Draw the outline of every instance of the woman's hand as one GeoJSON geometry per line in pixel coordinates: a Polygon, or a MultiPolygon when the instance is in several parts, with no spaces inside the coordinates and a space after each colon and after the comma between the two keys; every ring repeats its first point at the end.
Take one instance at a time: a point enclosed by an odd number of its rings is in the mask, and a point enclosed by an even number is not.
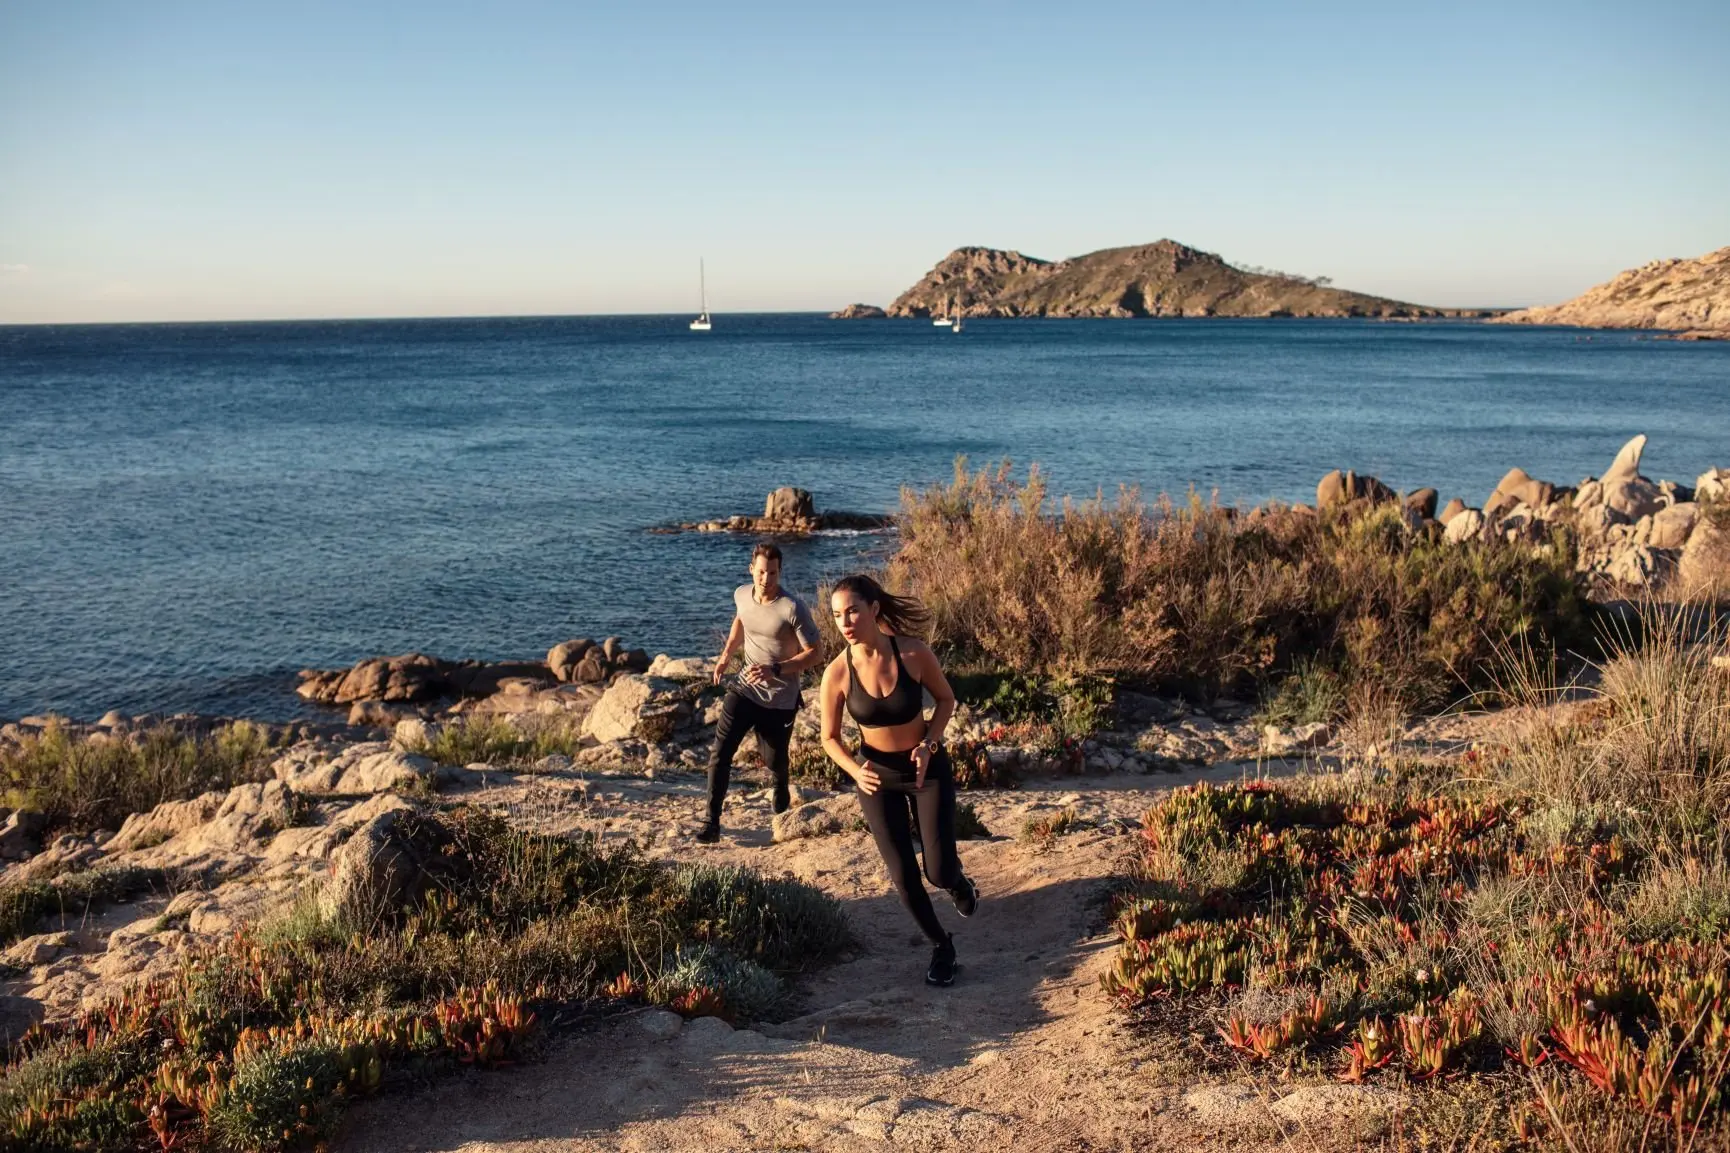
{"type": "Polygon", "coordinates": [[[861,793],[868,796],[875,795],[880,787],[881,779],[874,766],[868,761],[864,761],[850,771],[861,793]]]}
{"type": "Polygon", "coordinates": [[[916,769],[915,788],[922,788],[925,782],[927,773],[933,754],[933,747],[928,743],[922,742],[911,751],[911,759],[916,769]]]}

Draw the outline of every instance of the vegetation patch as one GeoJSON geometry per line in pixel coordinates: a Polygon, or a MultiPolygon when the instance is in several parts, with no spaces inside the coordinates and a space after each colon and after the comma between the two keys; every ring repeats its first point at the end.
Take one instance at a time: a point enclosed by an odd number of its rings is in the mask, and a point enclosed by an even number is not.
{"type": "Polygon", "coordinates": [[[42,812],[46,822],[44,835],[118,829],[128,815],[147,811],[164,802],[190,799],[203,793],[268,779],[272,748],[266,729],[248,722],[234,722],[206,735],[190,734],[164,726],[129,735],[74,736],[57,723],[15,745],[0,746],[0,790],[7,806],[42,812]]]}
{"type": "Polygon", "coordinates": [[[47,880],[16,882],[0,886],[0,945],[5,945],[35,933],[42,919],[52,915],[80,918],[109,904],[164,886],[170,880],[162,870],[131,867],[84,870],[65,873],[47,880]]]}
{"type": "Polygon", "coordinates": [[[410,742],[405,751],[425,756],[441,764],[460,767],[475,763],[504,767],[527,768],[555,753],[573,758],[583,747],[580,724],[561,717],[515,717],[508,720],[500,717],[475,716],[457,718],[438,727],[429,738],[410,742]]]}
{"type": "Polygon", "coordinates": [[[1116,923],[1121,945],[1103,988],[1124,1005],[1150,1009],[1176,1001],[1216,1016],[1215,1051],[1246,1061],[1329,1071],[1345,1082],[1395,1078],[1423,1084],[1475,1077],[1498,1090],[1481,1136],[1493,1145],[1550,1144],[1572,1148],[1706,1148],[1730,1138],[1730,898],[1726,822],[1730,814],[1730,681],[1708,665],[1721,636],[1702,646],[1687,643],[1680,628],[1658,623],[1641,651],[1620,653],[1606,666],[1599,695],[1579,707],[1535,710],[1504,746],[1468,757],[1463,768],[1410,765],[1380,780],[1329,778],[1182,789],[1145,814],[1133,895],[1123,900],[1116,923]]]}
{"type": "Polygon", "coordinates": [[[686,1012],[748,1018],[770,1010],[780,994],[780,975],[827,959],[848,940],[839,904],[816,889],[742,870],[654,864],[636,849],[526,834],[489,815],[462,810],[447,816],[405,815],[404,844],[438,850],[423,858],[415,898],[360,925],[326,913],[314,894],[276,922],[213,946],[172,973],[57,1027],[36,1030],[18,1047],[0,1080],[0,1147],[57,1150],[142,1147],[268,1150],[315,1144],[328,1136],[348,1100],[445,1068],[508,1065],[532,1050],[538,1024],[559,1007],[623,997],[655,999],[686,1012]]]}
{"type": "Polygon", "coordinates": [[[1523,643],[1537,650],[1562,650],[1591,641],[1568,540],[1540,547],[1500,543],[1452,545],[1407,525],[1398,508],[1326,511],[1270,506],[1243,514],[1200,501],[1147,503],[1131,490],[1115,500],[1066,501],[1053,511],[1039,470],[1017,483],[1005,467],[971,473],[960,460],[952,483],[902,495],[900,549],[888,565],[891,585],[922,598],[933,612],[933,638],[959,667],[982,667],[1013,674],[994,688],[991,703],[1007,712],[1064,716],[1071,731],[1092,731],[1102,687],[1114,678],[1207,701],[1231,692],[1288,697],[1280,710],[1306,715],[1383,701],[1405,710],[1439,707],[1470,689],[1491,688],[1501,646],[1523,643]],[[1308,682],[1286,691],[1284,681],[1295,675],[1308,682]]]}

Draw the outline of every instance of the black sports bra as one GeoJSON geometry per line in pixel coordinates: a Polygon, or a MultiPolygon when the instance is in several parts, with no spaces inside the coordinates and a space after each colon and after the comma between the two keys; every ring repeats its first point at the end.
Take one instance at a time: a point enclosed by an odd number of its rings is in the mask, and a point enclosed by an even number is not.
{"type": "Polygon", "coordinates": [[[849,675],[849,685],[846,701],[847,709],[855,721],[863,727],[879,728],[904,724],[920,717],[923,711],[923,692],[920,683],[909,674],[902,662],[896,638],[892,634],[889,638],[895,659],[896,681],[890,692],[882,698],[871,696],[863,687],[851,659],[850,645],[845,654],[849,675]]]}

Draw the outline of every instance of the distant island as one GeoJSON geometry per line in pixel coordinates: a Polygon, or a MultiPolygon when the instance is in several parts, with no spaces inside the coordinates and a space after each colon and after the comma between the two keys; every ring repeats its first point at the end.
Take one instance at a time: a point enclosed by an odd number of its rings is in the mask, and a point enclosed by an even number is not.
{"type": "Polygon", "coordinates": [[[1694,259],[1663,259],[1630,269],[1560,305],[1524,309],[1496,318],[1500,323],[1669,330],[1696,339],[1730,339],[1730,246],[1694,259]]]}
{"type": "Polygon", "coordinates": [[[1407,319],[1492,316],[1492,310],[1434,308],[1331,287],[1326,279],[1234,267],[1218,256],[1167,239],[1146,245],[1108,249],[1054,263],[1012,251],[978,247],[957,248],[884,310],[857,303],[830,315],[843,320],[881,315],[906,318],[961,315],[967,317],[1119,318],[1154,317],[1370,317],[1407,319]]]}

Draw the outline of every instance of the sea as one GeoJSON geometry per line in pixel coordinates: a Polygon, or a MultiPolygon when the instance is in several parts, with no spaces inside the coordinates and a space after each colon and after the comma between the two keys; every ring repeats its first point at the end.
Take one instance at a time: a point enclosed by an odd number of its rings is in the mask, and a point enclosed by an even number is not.
{"type": "MultiPolygon", "coordinates": [[[[638,316],[0,327],[0,715],[200,712],[286,721],[316,709],[293,696],[296,670],[409,651],[483,660],[540,655],[565,638],[618,636],[651,652],[704,653],[718,649],[754,542],[736,535],[656,532],[670,524],[761,511],[766,493],[783,484],[810,489],[820,509],[889,513],[905,490],[945,482],[957,464],[1039,466],[1055,494],[1196,492],[1228,504],[1312,500],[1318,477],[1337,466],[1480,504],[1511,465],[1562,484],[1602,472],[1628,437],[1647,433],[1646,474],[1689,482],[1709,466],[1730,466],[1730,344],[1679,344],[1637,334],[1453,323],[1287,320],[971,320],[959,335],[922,321],[842,321],[795,315],[717,315],[712,333],[690,333],[686,317],[638,316]]],[[[837,534],[785,542],[787,584],[809,595],[824,580],[881,562],[892,536],[837,534]]]]}

